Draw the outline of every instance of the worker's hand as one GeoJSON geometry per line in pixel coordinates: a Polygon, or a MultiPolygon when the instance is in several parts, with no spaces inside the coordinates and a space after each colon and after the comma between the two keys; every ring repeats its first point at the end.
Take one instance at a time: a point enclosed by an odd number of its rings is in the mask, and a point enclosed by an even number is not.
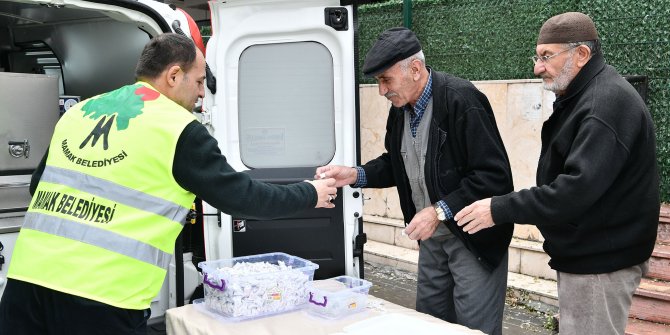
{"type": "Polygon", "coordinates": [[[335,186],[335,179],[331,178],[324,179],[307,181],[314,186],[317,192],[318,198],[315,208],[334,208],[335,206],[332,202],[337,195],[337,189],[335,186]]]}
{"type": "Polygon", "coordinates": [[[405,229],[405,233],[411,240],[425,240],[431,237],[437,228],[440,222],[437,216],[437,213],[433,207],[430,206],[423,209],[416,214],[405,229]]]}
{"type": "Polygon", "coordinates": [[[329,165],[316,168],[316,174],[314,177],[315,179],[332,178],[336,179],[335,187],[341,187],[355,183],[358,175],[358,173],[356,169],[352,167],[348,167],[336,165],[329,165]]]}
{"type": "Polygon", "coordinates": [[[464,208],[456,214],[454,218],[459,226],[463,226],[463,231],[468,233],[473,234],[483,229],[489,228],[495,225],[495,224],[492,218],[491,209],[491,198],[486,198],[488,199],[479,200],[464,208]]]}

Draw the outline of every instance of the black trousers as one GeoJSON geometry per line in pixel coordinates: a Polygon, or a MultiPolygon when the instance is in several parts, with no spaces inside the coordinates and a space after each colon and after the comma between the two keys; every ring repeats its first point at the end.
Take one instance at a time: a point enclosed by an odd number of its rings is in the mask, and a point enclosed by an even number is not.
{"type": "Polygon", "coordinates": [[[150,315],[150,309],[144,310],[132,310],[119,308],[88,299],[53,290],[34,284],[8,278],[0,305],[0,335],[55,335],[126,334],[147,334],[147,321],[150,315]]]}

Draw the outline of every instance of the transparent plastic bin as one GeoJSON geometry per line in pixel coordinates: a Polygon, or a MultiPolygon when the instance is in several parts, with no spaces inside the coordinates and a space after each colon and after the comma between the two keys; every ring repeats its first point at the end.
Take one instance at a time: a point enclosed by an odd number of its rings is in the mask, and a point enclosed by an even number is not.
{"type": "Polygon", "coordinates": [[[340,276],[329,279],[309,282],[308,287],[309,303],[307,309],[309,313],[328,319],[337,319],[363,310],[367,307],[368,293],[372,283],[363,279],[347,276],[340,276]]]}
{"type": "Polygon", "coordinates": [[[312,281],[314,273],[319,266],[307,260],[279,252],[257,255],[201,262],[197,265],[203,270],[204,280],[204,304],[207,309],[222,316],[227,320],[236,321],[267,316],[295,310],[305,307],[308,300],[307,291],[307,284],[312,281]],[[234,273],[239,266],[249,266],[241,263],[262,263],[264,262],[284,268],[252,273],[234,273]]]}

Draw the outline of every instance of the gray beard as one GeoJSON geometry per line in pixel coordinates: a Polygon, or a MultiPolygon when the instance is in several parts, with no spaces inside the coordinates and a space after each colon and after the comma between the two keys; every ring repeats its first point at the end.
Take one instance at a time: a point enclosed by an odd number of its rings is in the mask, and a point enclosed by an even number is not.
{"type": "MultiPolygon", "coordinates": [[[[574,58],[570,57],[566,62],[561,70],[559,74],[551,83],[543,82],[544,89],[551,91],[557,94],[566,90],[573,78],[570,74],[572,72],[574,65],[573,59],[574,58]]],[[[568,55],[572,56],[572,52],[568,55]]]]}

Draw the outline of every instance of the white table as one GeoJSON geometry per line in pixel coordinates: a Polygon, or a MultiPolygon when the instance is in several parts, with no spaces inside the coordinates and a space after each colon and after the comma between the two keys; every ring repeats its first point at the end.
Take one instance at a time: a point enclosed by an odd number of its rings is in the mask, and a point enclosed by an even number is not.
{"type": "MultiPolygon", "coordinates": [[[[370,332],[356,332],[362,321],[374,322],[385,321],[387,329],[395,320],[410,321],[416,321],[442,335],[458,334],[477,335],[483,335],[480,331],[470,329],[460,325],[449,323],[433,317],[369,295],[368,308],[364,311],[353,314],[337,320],[324,319],[310,314],[303,310],[256,319],[234,322],[222,320],[202,311],[200,306],[188,305],[177,308],[169,309],[166,314],[167,333],[171,335],[296,335],[367,334],[370,332]]],[[[405,335],[419,335],[418,329],[409,321],[414,331],[405,335]]],[[[398,329],[403,327],[394,327],[398,329]]]]}

